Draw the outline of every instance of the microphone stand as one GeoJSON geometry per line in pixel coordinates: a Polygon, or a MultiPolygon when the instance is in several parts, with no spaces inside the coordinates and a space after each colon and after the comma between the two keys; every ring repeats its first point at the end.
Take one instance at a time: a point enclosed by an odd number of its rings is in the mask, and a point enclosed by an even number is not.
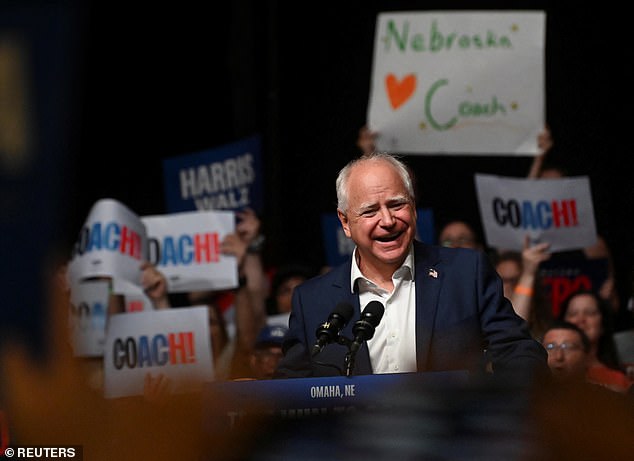
{"type": "Polygon", "coordinates": [[[354,342],[350,339],[342,335],[338,335],[337,341],[339,344],[344,345],[348,347],[348,351],[346,354],[344,363],[346,368],[346,376],[348,377],[352,376],[352,372],[354,368],[355,362],[356,351],[358,350],[358,346],[354,347],[355,346],[354,342]]]}
{"type": "Polygon", "coordinates": [[[352,376],[352,372],[354,367],[356,354],[353,354],[351,350],[346,354],[345,358],[346,372],[346,376],[348,377],[352,376]]]}
{"type": "Polygon", "coordinates": [[[345,357],[346,372],[346,376],[352,376],[355,363],[356,354],[364,342],[372,338],[376,327],[379,323],[384,312],[384,306],[379,302],[375,300],[369,303],[361,314],[361,318],[355,324],[352,329],[354,341],[341,335],[337,339],[338,343],[347,346],[348,351],[345,357]]]}

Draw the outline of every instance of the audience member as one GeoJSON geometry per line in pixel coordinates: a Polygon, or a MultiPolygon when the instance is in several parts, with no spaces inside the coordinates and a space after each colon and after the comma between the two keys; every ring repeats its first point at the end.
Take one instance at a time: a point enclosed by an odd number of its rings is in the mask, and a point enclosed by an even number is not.
{"type": "MultiPolygon", "coordinates": [[[[344,232],[356,245],[350,260],[322,275],[311,279],[296,287],[293,294],[289,336],[285,343],[285,355],[278,367],[275,377],[329,376],[337,373],[337,364],[346,365],[346,373],[362,374],[446,370],[468,370],[475,373],[484,372],[487,363],[491,362],[493,373],[526,373],[548,370],[545,350],[531,337],[526,324],[514,311],[510,303],[503,295],[501,282],[488,257],[482,251],[434,246],[416,241],[416,205],[410,169],[395,156],[384,153],[372,153],[352,161],[341,170],[336,181],[338,215],[344,232]],[[350,304],[356,312],[362,312],[373,300],[386,307],[378,322],[369,341],[361,338],[349,348],[338,343],[326,345],[314,354],[316,330],[342,301],[350,304]],[[356,370],[349,368],[355,353],[356,370]]],[[[351,321],[341,332],[351,337],[353,329],[351,321]]]]}
{"type": "MultiPolygon", "coordinates": [[[[518,284],[522,269],[522,262],[521,255],[519,252],[508,250],[510,251],[504,251],[496,257],[495,266],[496,270],[502,279],[504,295],[507,299],[512,299],[515,288],[518,284]]],[[[521,316],[527,320],[526,316],[521,315],[516,308],[516,312],[521,316]]]]}
{"type": "Polygon", "coordinates": [[[455,248],[467,248],[483,250],[484,246],[481,241],[474,228],[474,226],[465,221],[459,220],[454,220],[445,224],[439,233],[438,240],[439,244],[444,247],[455,248]]]}
{"type": "Polygon", "coordinates": [[[233,377],[238,380],[245,379],[254,379],[258,380],[265,379],[272,379],[278,363],[283,356],[282,348],[283,342],[288,332],[288,328],[281,325],[266,325],[260,331],[252,350],[249,355],[249,369],[244,371],[243,376],[239,374],[233,377]]]}
{"type": "Polygon", "coordinates": [[[165,309],[170,307],[170,301],[168,291],[167,280],[164,274],[157,269],[155,265],[146,261],[141,264],[142,276],[141,282],[144,293],[150,300],[155,309],[165,309]]]}
{"type": "MultiPolygon", "coordinates": [[[[225,254],[236,256],[238,263],[240,285],[234,290],[222,290],[194,291],[183,294],[169,294],[165,276],[157,267],[147,262],[141,263],[143,290],[156,309],[174,308],[197,305],[208,305],[210,339],[214,364],[214,375],[216,380],[230,379],[235,370],[248,369],[248,359],[259,330],[266,324],[265,299],[267,281],[259,252],[250,247],[260,234],[260,220],[252,209],[236,212],[236,232],[225,236],[220,245],[221,251],[225,254]],[[230,309],[233,315],[229,322],[227,313],[230,309]]],[[[112,303],[111,313],[124,312],[123,303],[118,300],[112,303]]],[[[154,389],[156,380],[150,376],[146,382],[146,389],[154,389]]],[[[166,387],[162,383],[160,388],[166,387]]]]}
{"type": "Polygon", "coordinates": [[[450,248],[468,248],[482,251],[488,256],[491,261],[495,261],[497,253],[494,249],[486,247],[481,236],[476,230],[475,225],[465,220],[457,219],[447,221],[442,227],[438,235],[438,245],[450,248]]]}
{"type": "Polygon", "coordinates": [[[588,290],[580,290],[571,294],[562,304],[559,319],[567,321],[576,325],[585,332],[590,341],[590,354],[587,375],[588,381],[605,386],[613,390],[625,393],[633,383],[619,367],[619,362],[613,339],[612,312],[603,300],[593,292],[588,290]]]}
{"type": "Polygon", "coordinates": [[[508,250],[497,253],[495,267],[503,282],[504,294],[510,300],[517,314],[528,322],[532,335],[537,339],[541,338],[545,328],[552,320],[552,310],[550,305],[547,301],[543,286],[539,278],[538,269],[540,263],[550,257],[547,243],[541,243],[530,247],[528,236],[525,241],[523,251],[519,252],[508,250]]]}
{"type": "MultiPolygon", "coordinates": [[[[618,312],[620,308],[620,302],[617,289],[614,265],[610,250],[604,238],[600,234],[595,245],[576,251],[565,251],[554,253],[553,259],[564,260],[577,259],[606,259],[608,263],[608,277],[602,285],[599,292],[602,298],[608,300],[614,312],[618,312]]],[[[569,174],[564,167],[553,159],[554,143],[549,126],[545,126],[544,130],[538,135],[537,141],[539,152],[533,159],[527,178],[555,179],[564,177],[569,174]]],[[[447,223],[439,235],[439,243],[446,246],[485,248],[474,232],[474,227],[461,221],[447,223]]],[[[375,143],[378,133],[371,130],[365,125],[360,128],[356,144],[363,154],[371,152],[376,148],[375,143]]],[[[514,304],[519,314],[526,318],[525,312],[526,300],[517,295],[514,304]]],[[[489,252],[495,258],[495,252],[489,252]]],[[[533,291],[537,288],[533,284],[533,291]]]]}
{"type": "Polygon", "coordinates": [[[246,209],[235,214],[238,220],[235,233],[227,235],[221,243],[221,252],[236,256],[238,262],[240,285],[236,290],[206,291],[188,293],[189,305],[206,304],[210,309],[210,331],[214,358],[215,378],[219,380],[229,379],[236,373],[248,368],[248,359],[259,330],[266,324],[265,297],[267,281],[259,251],[255,251],[252,246],[260,234],[260,220],[252,209],[246,209]],[[220,309],[223,301],[232,303],[233,315],[232,325],[228,325],[226,314],[227,310],[220,309]]]}
{"type": "Polygon", "coordinates": [[[548,352],[548,361],[552,379],[537,387],[530,401],[530,409],[534,423],[532,433],[537,435],[543,450],[538,459],[552,460],[571,459],[620,459],[627,456],[631,446],[631,435],[634,428],[634,401],[631,395],[613,390],[588,379],[588,367],[592,359],[591,342],[583,330],[573,323],[557,320],[552,323],[545,332],[542,343],[548,352]]]}
{"type": "Polygon", "coordinates": [[[276,269],[272,278],[270,293],[266,302],[268,316],[267,323],[282,325],[287,327],[291,309],[291,301],[293,292],[295,287],[317,274],[306,265],[302,264],[285,264],[276,269]]]}
{"type": "Polygon", "coordinates": [[[366,124],[359,129],[358,136],[356,144],[362,154],[370,154],[376,150],[376,141],[377,133],[373,131],[372,132],[366,124]]]}
{"type": "MultiPolygon", "coordinates": [[[[212,352],[212,356],[214,363],[214,379],[221,380],[227,379],[230,373],[231,362],[234,351],[228,330],[227,323],[222,306],[224,292],[202,291],[186,292],[186,301],[171,307],[176,308],[191,306],[207,306],[208,310],[209,333],[212,352]]],[[[237,307],[239,304],[234,299],[233,304],[237,307]]],[[[238,289],[245,289],[243,286],[238,289]]]]}
{"type": "MultiPolygon", "coordinates": [[[[564,260],[593,259],[606,259],[608,264],[608,273],[607,278],[600,288],[599,293],[602,299],[607,300],[614,313],[617,313],[620,309],[620,301],[616,284],[615,268],[611,251],[605,239],[598,234],[596,243],[591,246],[578,250],[565,251],[553,253],[553,257],[564,260]]],[[[532,163],[527,178],[551,179],[559,179],[568,176],[568,172],[562,164],[555,161],[552,158],[555,151],[554,144],[549,128],[547,126],[538,139],[538,144],[540,148],[540,153],[534,159],[532,163]]]]}
{"type": "Polygon", "coordinates": [[[528,175],[529,178],[546,178],[555,177],[557,178],[563,176],[563,169],[557,168],[546,163],[545,164],[546,154],[554,147],[554,141],[549,127],[547,124],[542,131],[538,135],[537,141],[538,153],[533,159],[528,175]]]}
{"type": "Polygon", "coordinates": [[[585,383],[587,380],[587,372],[589,367],[591,356],[591,346],[590,341],[586,334],[576,325],[572,323],[564,321],[554,321],[545,331],[542,340],[542,344],[548,353],[548,364],[551,370],[553,378],[560,383],[569,383],[574,384],[585,383]]]}

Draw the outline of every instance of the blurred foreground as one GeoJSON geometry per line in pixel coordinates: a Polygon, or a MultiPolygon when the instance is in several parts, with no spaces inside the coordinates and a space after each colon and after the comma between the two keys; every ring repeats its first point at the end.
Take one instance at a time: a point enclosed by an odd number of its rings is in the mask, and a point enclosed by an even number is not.
{"type": "Polygon", "coordinates": [[[214,394],[214,386],[210,386],[201,394],[174,395],[158,400],[141,397],[106,399],[90,385],[87,371],[72,354],[67,335],[67,299],[65,293],[56,293],[53,297],[47,360],[36,362],[17,341],[6,342],[2,350],[0,407],[7,417],[11,445],[51,446],[81,445],[86,460],[193,459],[235,460],[304,459],[462,459],[549,460],[572,459],[628,459],[632,456],[634,427],[634,407],[632,397],[592,387],[571,388],[555,387],[547,383],[501,385],[488,382],[473,382],[458,386],[400,387],[361,409],[350,408],[337,414],[305,415],[282,418],[258,404],[234,425],[228,427],[227,408],[233,405],[224,394],[214,394]]]}

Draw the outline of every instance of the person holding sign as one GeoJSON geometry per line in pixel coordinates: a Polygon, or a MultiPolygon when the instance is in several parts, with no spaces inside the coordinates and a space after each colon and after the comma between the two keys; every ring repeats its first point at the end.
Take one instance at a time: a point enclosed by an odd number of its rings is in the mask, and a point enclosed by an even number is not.
{"type": "Polygon", "coordinates": [[[146,261],[142,263],[140,268],[142,272],[141,283],[142,283],[143,291],[150,300],[155,309],[165,309],[170,307],[170,303],[167,288],[168,287],[167,280],[164,274],[157,269],[155,265],[146,261]]]}
{"type": "MultiPolygon", "coordinates": [[[[229,378],[249,368],[249,358],[259,330],[266,324],[266,313],[264,304],[266,275],[263,270],[260,253],[254,251],[251,245],[259,235],[261,222],[253,210],[246,209],[236,213],[238,220],[235,233],[227,234],[220,244],[222,253],[235,256],[238,261],[240,284],[235,290],[203,291],[193,291],[185,293],[186,303],[191,306],[206,305],[209,309],[209,327],[216,379],[220,380],[229,378]],[[235,316],[233,325],[228,325],[221,304],[233,303],[235,316]],[[230,334],[231,327],[235,327],[235,335],[230,334]]],[[[143,284],[145,292],[157,308],[171,307],[173,303],[169,298],[164,275],[150,264],[144,264],[143,269],[143,284]]]]}
{"type": "Polygon", "coordinates": [[[528,236],[526,237],[522,252],[507,250],[497,252],[495,256],[495,267],[504,284],[504,294],[511,302],[517,314],[528,322],[531,332],[536,339],[540,339],[547,324],[551,322],[553,317],[551,305],[546,302],[547,298],[538,271],[540,263],[550,259],[549,244],[544,242],[531,246],[528,236]]]}
{"type": "MultiPolygon", "coordinates": [[[[620,306],[620,302],[616,286],[615,270],[611,251],[606,241],[601,235],[597,235],[597,240],[595,244],[576,251],[559,252],[554,256],[560,260],[599,259],[603,259],[607,260],[608,266],[608,272],[606,280],[602,283],[598,290],[601,297],[608,302],[614,312],[618,312],[620,306]]],[[[562,164],[555,160],[557,153],[554,146],[554,142],[549,128],[548,125],[538,139],[539,153],[533,159],[527,178],[540,179],[560,179],[568,176],[568,173],[562,164]]]]}
{"type": "Polygon", "coordinates": [[[535,374],[549,374],[545,349],[530,335],[526,323],[515,313],[511,304],[503,295],[502,284],[487,255],[479,250],[434,246],[416,241],[416,209],[414,188],[410,168],[395,156],[385,153],[371,153],[351,161],[340,171],[336,181],[338,216],[345,234],[356,243],[351,259],[339,266],[296,287],[293,294],[290,330],[284,346],[285,354],[276,371],[275,378],[330,376],[340,373],[351,352],[356,351],[354,375],[435,371],[465,371],[479,376],[490,362],[493,375],[529,378],[535,374]],[[334,341],[315,341],[316,332],[329,329],[327,320],[335,315],[341,330],[334,341]],[[349,348],[339,338],[355,338],[349,348]],[[353,315],[347,320],[347,305],[353,315]],[[363,319],[353,321],[363,310],[363,319]]]}
{"type": "Polygon", "coordinates": [[[362,154],[369,154],[376,150],[376,140],[378,133],[369,129],[368,125],[363,125],[359,130],[356,145],[360,150],[362,154]]]}

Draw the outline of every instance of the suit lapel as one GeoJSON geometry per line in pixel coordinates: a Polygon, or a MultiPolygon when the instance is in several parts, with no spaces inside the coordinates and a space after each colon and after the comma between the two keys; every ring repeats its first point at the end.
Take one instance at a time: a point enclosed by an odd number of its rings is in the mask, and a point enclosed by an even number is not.
{"type": "MultiPolygon", "coordinates": [[[[342,301],[348,302],[354,306],[356,310],[356,315],[344,330],[351,332],[352,325],[358,318],[360,314],[360,306],[358,294],[351,292],[350,286],[351,282],[350,278],[351,268],[351,262],[347,263],[332,270],[337,272],[332,275],[334,275],[332,285],[336,294],[334,298],[337,302],[342,301]]],[[[336,303],[332,305],[334,309],[336,303]]]]}
{"type": "MultiPolygon", "coordinates": [[[[351,292],[350,287],[351,282],[350,278],[351,268],[351,260],[350,262],[333,270],[337,270],[332,284],[338,294],[335,298],[349,303],[354,307],[355,311],[353,317],[346,327],[341,332],[342,335],[353,340],[352,328],[355,322],[359,320],[361,311],[359,297],[357,292],[351,292]]],[[[372,369],[369,355],[369,351],[365,342],[356,354],[355,361],[354,375],[372,374],[372,369]]],[[[341,364],[344,365],[343,359],[341,364]]]]}
{"type": "MultiPolygon", "coordinates": [[[[437,248],[414,241],[415,252],[416,308],[416,345],[417,367],[418,371],[426,371],[431,343],[433,327],[437,311],[439,291],[445,274],[437,268],[440,259],[437,248]]],[[[334,280],[333,286],[343,291],[346,301],[351,303],[356,308],[356,315],[343,331],[344,336],[352,338],[352,327],[360,315],[360,306],[358,293],[350,293],[350,263],[340,267],[341,271],[334,280]]],[[[363,344],[356,357],[355,375],[369,374],[373,372],[371,366],[367,344],[363,344]]]]}
{"type": "Polygon", "coordinates": [[[427,371],[433,327],[437,311],[439,291],[443,281],[444,275],[437,267],[439,256],[436,248],[428,246],[415,242],[416,290],[416,345],[417,367],[418,371],[427,371]]]}

